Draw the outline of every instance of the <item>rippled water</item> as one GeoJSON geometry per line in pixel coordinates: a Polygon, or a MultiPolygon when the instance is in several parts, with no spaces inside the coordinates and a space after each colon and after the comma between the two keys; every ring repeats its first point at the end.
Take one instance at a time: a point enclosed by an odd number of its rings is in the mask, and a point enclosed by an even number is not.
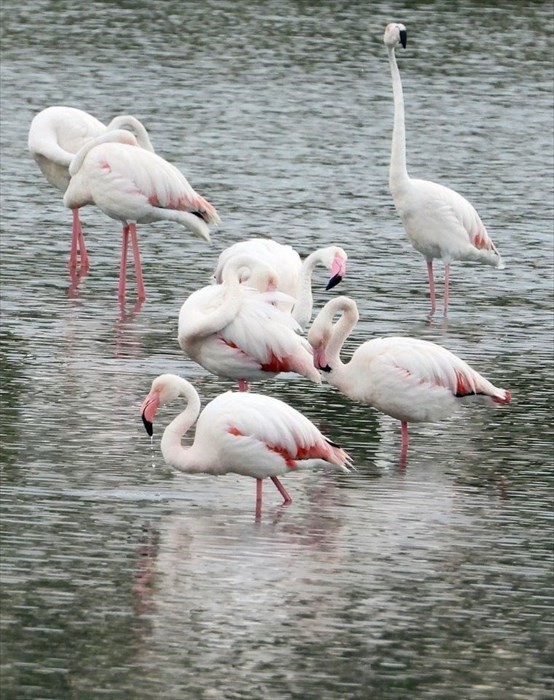
{"type": "MultiPolygon", "coordinates": [[[[2,607],[0,688],[7,698],[473,698],[546,698],[552,692],[552,261],[553,182],[552,127],[552,4],[508,2],[496,10],[477,3],[408,3],[396,17],[387,3],[244,2],[88,3],[4,0],[2,75],[2,206],[0,367],[2,374],[2,607]],[[497,409],[467,408],[445,423],[413,426],[407,469],[399,468],[399,425],[369,408],[350,403],[334,390],[287,377],[259,384],[259,390],[292,403],[351,451],[358,471],[345,476],[323,471],[296,474],[285,480],[294,502],[282,509],[275,491],[267,486],[262,521],[254,522],[254,481],[239,477],[191,478],[163,465],[157,433],[151,446],[137,413],[154,375],[171,370],[192,379],[205,402],[230,386],[183,358],[175,340],[178,309],[188,293],[205,284],[218,253],[234,240],[268,234],[306,254],[318,246],[341,243],[350,256],[347,278],[337,290],[356,298],[362,318],[346,350],[377,333],[411,334],[445,344],[514,396],[512,404],[497,409]],[[117,113],[132,112],[148,126],[157,151],[183,169],[197,190],[214,202],[224,219],[211,248],[169,223],[139,227],[148,300],[140,309],[116,304],[120,236],[117,224],[91,207],[82,212],[93,268],[77,287],[71,287],[67,269],[71,217],[25,151],[32,115],[50,104],[75,105],[107,121],[117,113]],[[410,44],[398,55],[406,102],[410,173],[450,184],[476,204],[508,267],[503,272],[461,262],[453,266],[450,316],[429,324],[425,266],[402,232],[387,187],[392,111],[390,76],[381,33],[391,19],[406,22],[410,44]]],[[[316,275],[316,307],[324,303],[323,276],[316,275]]]]}

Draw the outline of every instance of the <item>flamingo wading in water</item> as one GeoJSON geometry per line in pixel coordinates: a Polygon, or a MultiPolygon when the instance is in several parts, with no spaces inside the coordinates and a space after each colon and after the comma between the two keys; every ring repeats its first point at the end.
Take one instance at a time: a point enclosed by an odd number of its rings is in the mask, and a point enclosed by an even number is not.
{"type": "Polygon", "coordinates": [[[110,217],[123,223],[123,235],[118,298],[123,301],[125,294],[128,243],[130,237],[134,258],[138,300],[146,298],[144,287],[136,227],[136,223],[148,223],[163,220],[173,221],[182,225],[196,235],[210,241],[208,224],[219,224],[219,217],[213,205],[197,193],[178,169],[156,154],[138,147],[137,140],[129,131],[114,130],[87,142],[74,156],[69,169],[71,179],[64,196],[65,207],[76,209],[88,204],[94,204],[110,217]]]}
{"type": "Polygon", "coordinates": [[[415,249],[426,258],[431,302],[431,315],[436,309],[433,260],[438,258],[443,260],[445,268],[444,293],[444,313],[447,314],[450,264],[455,259],[476,261],[500,268],[504,267],[502,260],[475,208],[464,198],[452,189],[430,181],[411,178],[407,173],[404,107],[402,85],[394,50],[399,44],[406,48],[407,36],[405,25],[398,23],[387,24],[384,35],[391,70],[394,105],[394,122],[391,155],[389,185],[395,206],[408,237],[415,249]]]}
{"type": "MultiPolygon", "coordinates": [[[[279,304],[280,308],[289,311],[303,330],[311,320],[313,306],[312,275],[316,265],[322,265],[330,271],[330,276],[325,289],[330,290],[341,282],[346,273],[347,254],[341,247],[335,246],[320,248],[312,252],[302,261],[299,254],[290,246],[281,244],[271,239],[254,238],[235,243],[223,251],[219,256],[214,273],[215,282],[221,283],[223,269],[234,256],[252,256],[253,261],[257,260],[273,269],[277,275],[277,289],[293,298],[293,302],[279,304]]],[[[262,292],[267,290],[258,288],[262,292]]]]}
{"type": "Polygon", "coordinates": [[[161,442],[161,450],[166,463],[188,474],[203,473],[218,475],[233,473],[256,478],[256,517],[261,516],[263,479],[269,477],[282,495],[285,505],[293,501],[278,477],[306,466],[314,466],[313,460],[319,460],[336,466],[343,471],[348,471],[351,460],[346,452],[323,435],[310,420],[287,404],[275,398],[253,393],[239,392],[227,392],[216,397],[200,412],[201,403],[198,393],[190,382],[174,374],[164,374],[154,379],[150,391],[141,406],[141,414],[147,433],[152,436],[154,418],[159,407],[183,396],[187,403],[186,408],[165,428],[161,442]],[[181,445],[181,439],[197,421],[193,443],[188,447],[181,445]]]}
{"type": "MultiPolygon", "coordinates": [[[[131,115],[121,115],[114,118],[107,126],[86,111],[64,106],[51,106],[41,111],[32,120],[28,137],[28,147],[34,159],[48,182],[64,194],[70,181],[69,166],[74,156],[80,148],[90,140],[115,129],[130,129],[136,137],[139,145],[146,150],[153,152],[153,147],[146,129],[140,121],[131,115]]],[[[70,269],[76,268],[80,262],[81,266],[85,271],[89,266],[89,260],[79,216],[79,211],[76,207],[72,212],[73,223],[69,264],[70,269]]]]}
{"type": "Polygon", "coordinates": [[[275,289],[278,278],[273,269],[247,256],[236,255],[224,267],[221,284],[211,284],[194,292],[184,302],[179,313],[178,342],[184,353],[213,374],[238,381],[240,390],[248,390],[249,381],[270,378],[281,372],[296,372],[318,383],[322,382],[319,373],[314,366],[312,349],[306,339],[299,335],[300,327],[289,313],[278,308],[279,303],[291,303],[291,298],[275,289]],[[247,269],[248,283],[240,283],[240,275],[247,269]],[[258,289],[270,290],[262,293],[258,289]]]}
{"type": "Polygon", "coordinates": [[[330,300],[317,315],[308,334],[308,339],[314,349],[314,362],[325,374],[328,382],[351,399],[373,406],[382,412],[401,421],[402,449],[402,461],[406,458],[408,446],[408,422],[435,422],[451,415],[464,398],[476,397],[501,404],[508,403],[511,397],[510,392],[495,386],[453,353],[435,343],[410,337],[389,337],[372,339],[359,346],[346,364],[339,355],[345,341],[356,325],[359,318],[356,302],[342,295],[330,300]],[[341,314],[337,322],[333,324],[334,316],[341,314]]]}

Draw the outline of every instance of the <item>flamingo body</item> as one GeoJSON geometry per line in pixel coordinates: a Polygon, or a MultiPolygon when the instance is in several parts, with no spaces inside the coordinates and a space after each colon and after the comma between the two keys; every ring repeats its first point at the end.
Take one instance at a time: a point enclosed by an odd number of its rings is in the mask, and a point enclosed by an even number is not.
{"type": "Polygon", "coordinates": [[[504,264],[479,215],[471,203],[455,191],[442,185],[426,180],[411,178],[408,174],[406,163],[406,146],[403,91],[394,49],[400,44],[405,48],[407,35],[405,25],[393,22],[385,28],[384,41],[387,48],[392,80],[394,103],[394,123],[391,154],[389,185],[396,209],[409,239],[415,249],[423,255],[426,261],[429,280],[432,314],[436,307],[433,267],[433,259],[441,259],[445,266],[444,312],[448,310],[449,278],[450,263],[455,260],[469,260],[493,266],[502,269],[504,264]]]}
{"type": "Polygon", "coordinates": [[[279,307],[283,310],[290,312],[302,329],[311,321],[313,304],[312,283],[312,274],[317,264],[324,265],[331,273],[326,289],[331,289],[341,281],[346,273],[347,253],[339,246],[330,246],[317,249],[302,260],[299,254],[289,245],[283,245],[271,239],[255,238],[233,244],[221,253],[215,267],[214,276],[216,282],[221,282],[223,270],[232,259],[238,256],[251,258],[251,265],[240,272],[241,281],[247,281],[261,291],[265,291],[250,275],[253,266],[257,263],[263,266],[270,266],[276,273],[276,289],[290,296],[291,300],[280,302],[279,307]]]}
{"type": "MultiPolygon", "coordinates": [[[[301,329],[291,315],[279,309],[277,304],[289,300],[284,294],[274,291],[260,293],[255,289],[240,283],[239,270],[250,263],[250,259],[237,257],[227,266],[221,284],[209,285],[191,294],[180,308],[178,330],[178,342],[184,353],[213,374],[231,379],[251,381],[269,378],[281,372],[296,372],[318,383],[322,380],[313,364],[313,355],[309,343],[297,333],[301,329]]],[[[262,287],[273,286],[274,273],[269,270],[262,287]]]]}
{"type": "MultiPolygon", "coordinates": [[[[276,477],[313,464],[313,460],[322,460],[347,471],[351,461],[346,452],[328,440],[308,418],[285,403],[275,398],[252,393],[240,393],[227,392],[215,398],[200,412],[200,398],[191,383],[175,375],[165,374],[155,379],[148,395],[140,408],[146,430],[152,435],[152,423],[158,407],[181,396],[187,400],[186,409],[165,428],[160,447],[165,461],[172,466],[187,473],[205,473],[215,475],[234,473],[255,478],[260,481],[268,477],[272,478],[285,498],[285,502],[290,502],[290,498],[276,477]],[[189,447],[184,447],[180,441],[196,420],[194,440],[189,447]]],[[[257,515],[261,509],[261,483],[258,490],[257,515]]]]}
{"type": "Polygon", "coordinates": [[[360,345],[346,364],[339,356],[344,342],[358,321],[358,312],[355,302],[347,297],[337,297],[327,303],[317,316],[307,337],[313,347],[315,363],[326,375],[327,381],[352,399],[370,405],[402,422],[406,439],[403,443],[403,452],[407,447],[407,422],[434,422],[449,417],[464,398],[481,398],[497,403],[509,403],[510,392],[495,386],[455,354],[432,342],[408,337],[375,338],[360,345]],[[340,313],[340,319],[333,325],[333,318],[340,313]]]}

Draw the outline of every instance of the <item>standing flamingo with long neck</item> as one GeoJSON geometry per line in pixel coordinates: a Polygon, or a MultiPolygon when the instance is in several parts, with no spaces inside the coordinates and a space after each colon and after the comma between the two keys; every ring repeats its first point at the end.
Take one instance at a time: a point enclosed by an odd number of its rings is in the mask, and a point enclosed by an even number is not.
{"type": "Polygon", "coordinates": [[[327,381],[351,399],[373,406],[382,412],[401,421],[401,461],[405,461],[408,448],[408,422],[434,422],[450,416],[463,399],[472,397],[483,398],[502,404],[510,401],[510,392],[496,387],[456,355],[435,343],[410,337],[394,337],[376,338],[360,345],[346,364],[342,361],[340,355],[344,343],[356,325],[359,318],[356,302],[342,295],[330,300],[317,315],[308,334],[308,339],[314,350],[314,360],[317,367],[326,375],[327,381]],[[340,314],[338,321],[333,323],[336,314],[340,314]]]}
{"type": "Polygon", "coordinates": [[[146,223],[164,220],[179,223],[193,233],[209,242],[210,238],[208,224],[218,224],[219,217],[214,207],[194,190],[186,178],[178,169],[156,154],[138,147],[138,142],[130,132],[122,130],[114,130],[87,142],[75,155],[69,167],[71,179],[64,196],[65,207],[76,209],[88,204],[94,204],[110,217],[123,222],[123,234],[118,296],[121,301],[125,298],[127,254],[130,237],[134,258],[138,299],[146,299],[136,228],[137,223],[146,223]]]}
{"type": "MultiPolygon", "coordinates": [[[[241,277],[252,283],[249,274],[257,261],[263,265],[270,265],[277,275],[276,289],[292,297],[290,302],[282,302],[278,305],[284,310],[290,311],[293,317],[297,321],[301,328],[305,329],[311,319],[313,306],[312,277],[315,267],[321,265],[328,269],[330,274],[325,290],[330,290],[340,283],[346,274],[347,254],[340,246],[323,247],[311,252],[303,261],[297,252],[289,245],[281,244],[271,239],[253,238],[233,244],[221,253],[216,264],[214,275],[216,282],[221,282],[223,270],[232,258],[238,256],[251,256],[252,262],[241,277]]],[[[258,287],[259,291],[266,291],[265,289],[258,287]]]]}
{"type": "Polygon", "coordinates": [[[278,308],[279,304],[291,302],[291,298],[276,290],[277,276],[273,269],[246,255],[236,255],[223,268],[222,283],[209,285],[196,291],[185,300],[179,313],[178,342],[184,353],[213,374],[238,381],[240,390],[248,390],[250,381],[273,377],[282,372],[296,372],[318,383],[322,382],[313,362],[313,354],[309,343],[299,335],[300,327],[289,313],[278,308]],[[248,283],[241,283],[241,273],[247,269],[248,283]],[[268,290],[261,293],[258,289],[268,290]]]}
{"type": "MultiPolygon", "coordinates": [[[[140,147],[152,152],[154,150],[147,131],[141,122],[132,115],[121,115],[114,118],[107,126],[86,111],[64,106],[52,106],[41,111],[32,120],[28,137],[28,148],[48,182],[64,194],[70,181],[69,166],[74,156],[83,145],[95,138],[115,129],[130,129],[135,136],[140,147]]],[[[88,270],[89,260],[79,215],[79,209],[75,207],[72,211],[72,233],[69,263],[70,270],[80,266],[82,271],[88,270]]]]}
{"type": "Polygon", "coordinates": [[[444,293],[444,314],[448,311],[450,263],[455,259],[476,261],[500,268],[504,267],[502,260],[475,208],[464,198],[452,189],[430,181],[411,178],[407,171],[403,90],[394,50],[399,44],[406,48],[407,34],[404,24],[392,23],[386,27],[384,35],[391,70],[394,104],[394,122],[391,153],[389,187],[398,213],[408,237],[415,249],[425,257],[428,274],[432,315],[436,307],[433,260],[438,258],[443,260],[445,268],[444,293]]]}
{"type": "Polygon", "coordinates": [[[191,474],[205,473],[215,475],[233,473],[256,478],[256,518],[261,516],[263,479],[270,478],[283,497],[283,503],[288,504],[293,501],[278,477],[306,466],[312,466],[315,459],[334,465],[346,472],[352,461],[345,451],[325,437],[308,418],[285,403],[275,398],[253,393],[239,392],[227,392],[215,398],[200,412],[201,405],[199,395],[191,383],[177,375],[167,374],[157,377],[153,382],[150,391],[140,407],[145,428],[150,436],[153,432],[152,423],[159,407],[182,396],[187,402],[186,408],[165,428],[161,442],[161,450],[165,461],[176,469],[191,474]],[[182,438],[196,421],[193,444],[187,447],[182,445],[182,438]]]}

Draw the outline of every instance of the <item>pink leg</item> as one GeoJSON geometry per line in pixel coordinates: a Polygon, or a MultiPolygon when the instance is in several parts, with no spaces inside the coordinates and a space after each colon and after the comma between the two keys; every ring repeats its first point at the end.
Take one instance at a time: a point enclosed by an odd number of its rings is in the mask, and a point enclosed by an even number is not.
{"type": "Polygon", "coordinates": [[[408,450],[409,439],[408,430],[408,426],[406,421],[401,421],[401,440],[402,438],[401,447],[401,456],[400,461],[402,465],[405,464],[406,459],[408,450]]]}
{"type": "Polygon", "coordinates": [[[238,382],[239,391],[244,392],[250,391],[249,390],[249,383],[248,381],[243,379],[239,379],[238,382]]]}
{"type": "Polygon", "coordinates": [[[131,223],[129,227],[131,238],[131,243],[133,251],[135,269],[137,296],[139,300],[143,300],[146,298],[144,285],[143,281],[142,270],[140,255],[140,251],[138,245],[138,241],[135,223],[131,223]]]}
{"type": "Polygon", "coordinates": [[[77,267],[77,261],[78,241],[80,232],[82,236],[79,214],[79,209],[72,209],[72,232],[70,254],[68,267],[72,269],[77,267]]]}
{"type": "Polygon", "coordinates": [[[436,301],[435,290],[433,269],[433,265],[432,260],[427,260],[427,268],[429,284],[431,303],[431,316],[435,312],[436,306],[436,301]]]}
{"type": "Polygon", "coordinates": [[[262,504],[262,498],[263,480],[257,477],[256,482],[256,512],[255,514],[257,519],[261,518],[262,504]]]}
{"type": "Polygon", "coordinates": [[[123,301],[125,297],[126,279],[127,256],[129,237],[129,226],[125,225],[124,224],[122,232],[123,233],[122,244],[120,268],[119,286],[118,297],[120,301],[123,301]]]}
{"type": "Polygon", "coordinates": [[[280,481],[276,476],[272,476],[271,479],[283,497],[285,505],[286,504],[292,503],[292,499],[280,481]]]}
{"type": "Polygon", "coordinates": [[[445,266],[444,295],[444,315],[447,315],[449,299],[449,275],[450,265],[447,263],[445,266]]]}
{"type": "Polygon", "coordinates": [[[81,267],[82,271],[86,273],[89,268],[89,259],[84,236],[81,226],[79,224],[79,229],[78,244],[81,263],[81,267]]]}

